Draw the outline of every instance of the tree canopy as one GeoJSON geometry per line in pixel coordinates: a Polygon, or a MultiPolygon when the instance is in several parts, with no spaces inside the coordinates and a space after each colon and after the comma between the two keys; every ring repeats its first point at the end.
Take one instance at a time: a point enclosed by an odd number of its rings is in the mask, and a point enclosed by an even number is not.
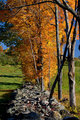
{"type": "MultiPolygon", "coordinates": [[[[43,91],[45,86],[46,89],[50,83],[50,80],[54,75],[57,69],[57,58],[59,62],[59,60],[62,55],[64,57],[61,61],[60,65],[58,65],[58,70],[57,75],[52,87],[50,94],[50,100],[52,97],[52,95],[57,82],[59,79],[66,57],[67,52],[68,50],[68,56],[69,72],[68,74],[69,78],[70,104],[71,106],[75,106],[75,81],[74,60],[74,51],[76,39],[76,37],[80,39],[80,1],[78,0],[72,0],[74,1],[66,0],[68,1],[62,0],[30,0],[32,1],[26,0],[16,0],[10,1],[12,0],[7,0],[6,4],[1,3],[0,14],[0,20],[3,21],[7,21],[7,23],[11,23],[14,26],[10,29],[14,32],[15,31],[22,39],[22,43],[17,47],[15,47],[16,52],[17,51],[22,62],[22,69],[26,80],[31,80],[33,81],[34,79],[39,83],[41,84],[41,87],[43,91]],[[66,42],[66,46],[64,51],[62,54],[62,48],[64,44],[66,42]],[[57,50],[56,47],[56,40],[57,41],[57,50]],[[58,48],[59,44],[60,48],[58,48]]],[[[14,41],[16,40],[15,34],[9,32],[8,34],[7,32],[8,38],[11,34],[14,41]]]]}

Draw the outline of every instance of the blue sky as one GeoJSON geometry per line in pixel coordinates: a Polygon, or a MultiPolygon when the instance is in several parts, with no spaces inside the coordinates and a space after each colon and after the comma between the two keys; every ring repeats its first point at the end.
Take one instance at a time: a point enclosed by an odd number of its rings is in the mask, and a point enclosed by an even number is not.
{"type": "Polygon", "coordinates": [[[0,0],[1,1],[5,2],[4,3],[8,0],[0,0]]]}
{"type": "Polygon", "coordinates": [[[4,50],[7,48],[3,43],[0,43],[0,46],[2,46],[4,50]]]}
{"type": "MultiPolygon", "coordinates": [[[[80,52],[78,48],[79,48],[80,40],[76,40],[75,49],[75,51],[74,56],[78,58],[80,56],[80,52]]],[[[64,51],[65,46],[65,44],[63,49],[64,51]]]]}
{"type": "Polygon", "coordinates": [[[75,51],[75,57],[79,57],[80,56],[80,52],[78,48],[79,48],[80,40],[76,40],[75,51]]]}

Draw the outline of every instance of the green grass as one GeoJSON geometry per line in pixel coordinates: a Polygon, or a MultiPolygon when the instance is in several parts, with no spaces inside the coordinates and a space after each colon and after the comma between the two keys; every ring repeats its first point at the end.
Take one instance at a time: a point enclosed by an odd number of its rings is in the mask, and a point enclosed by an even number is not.
{"type": "MultiPolygon", "coordinates": [[[[69,85],[68,74],[68,65],[65,65],[63,68],[62,73],[62,77],[63,75],[62,80],[62,89],[65,93],[67,91],[68,93],[69,89],[69,85]]],[[[75,75],[76,89],[76,93],[78,94],[79,93],[80,95],[80,60],[78,59],[78,60],[74,62],[76,62],[75,71],[75,75]]],[[[51,80],[51,82],[52,80],[51,85],[55,79],[56,76],[54,76],[51,80]]],[[[58,87],[57,89],[57,84],[56,87],[55,91],[57,91],[58,87]]]]}
{"type": "MultiPolygon", "coordinates": [[[[78,112],[77,115],[80,119],[80,66],[77,65],[75,68],[75,79],[76,85],[75,89],[76,95],[76,104],[78,112]]],[[[68,78],[67,73],[68,75],[68,66],[64,66],[63,71],[63,86],[62,84],[63,91],[63,97],[67,97],[69,100],[69,91],[68,78]]],[[[67,106],[68,108],[69,103],[69,101],[67,106]]]]}
{"type": "MultiPolygon", "coordinates": [[[[76,104],[78,112],[78,116],[80,119],[80,60],[76,61],[75,71],[75,75],[76,89],[75,88],[76,91],[76,104]],[[79,65],[78,63],[79,61],[79,65]]],[[[64,66],[62,71],[63,71],[62,85],[62,98],[66,97],[67,99],[68,97],[68,101],[69,99],[69,86],[68,73],[68,66],[66,66],[68,65],[64,66]]],[[[57,88],[57,84],[56,87],[54,94],[55,97],[58,98],[57,88]]],[[[69,101],[66,103],[67,104],[63,104],[66,105],[68,108],[69,106],[69,101]]],[[[55,77],[54,78],[55,80],[55,77]]]]}
{"type": "MultiPolygon", "coordinates": [[[[22,72],[20,68],[22,66],[18,65],[6,65],[4,66],[0,65],[0,104],[3,103],[7,103],[5,102],[9,101],[10,97],[10,92],[12,92],[7,90],[13,90],[20,87],[22,85],[23,81],[23,77],[22,72]]],[[[79,67],[78,62],[76,62],[75,73],[76,89],[76,96],[77,106],[80,111],[80,65],[79,67]]],[[[68,77],[68,67],[67,65],[63,67],[63,79],[62,84],[63,98],[65,97],[69,98],[69,92],[68,77]]],[[[0,113],[3,113],[4,112],[4,108],[3,105],[0,105],[0,109],[1,107],[0,113]]],[[[57,96],[57,88],[56,86],[55,92],[55,96],[57,96]]],[[[54,78],[55,80],[55,77],[54,78]]]]}
{"type": "Polygon", "coordinates": [[[0,64],[0,89],[15,89],[20,85],[22,84],[22,73],[19,65],[17,66],[12,66],[8,65],[2,66],[0,64]]]}
{"type": "MultiPolygon", "coordinates": [[[[12,91],[7,91],[9,90],[13,90],[20,87],[22,85],[23,81],[23,77],[22,72],[20,68],[20,65],[14,66],[16,65],[11,66],[13,65],[6,65],[4,66],[0,65],[0,101],[4,100],[4,97],[5,95],[7,99],[8,98],[6,94],[10,93],[12,91]]],[[[6,102],[6,99],[5,100],[6,102]]]]}
{"type": "Polygon", "coordinates": [[[6,65],[4,66],[0,65],[0,120],[3,120],[4,115],[5,117],[5,112],[7,108],[7,104],[10,100],[11,98],[10,94],[12,91],[13,90],[17,88],[20,88],[23,82],[23,77],[21,69],[21,66],[19,65],[6,65]]]}
{"type": "MultiPolygon", "coordinates": [[[[68,66],[64,66],[63,69],[63,90],[65,90],[69,91],[69,86],[68,83],[69,85],[68,76],[68,66]]],[[[75,74],[76,88],[76,93],[80,93],[80,66],[76,66],[75,69],[75,74]]]]}

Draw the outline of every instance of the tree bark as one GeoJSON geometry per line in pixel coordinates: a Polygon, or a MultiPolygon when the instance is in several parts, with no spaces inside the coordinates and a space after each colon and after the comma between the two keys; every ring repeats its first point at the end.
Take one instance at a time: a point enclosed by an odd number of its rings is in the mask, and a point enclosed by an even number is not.
{"type": "Polygon", "coordinates": [[[70,31],[69,29],[67,40],[66,45],[63,56],[63,61],[62,61],[60,66],[59,71],[57,74],[56,78],[53,84],[50,92],[49,101],[50,103],[50,99],[51,99],[54,92],[54,88],[55,88],[57,82],[61,72],[66,58],[66,54],[68,49],[69,41],[70,34],[73,26],[74,20],[74,16],[71,23],[70,31]]]}
{"type": "MultiPolygon", "coordinates": [[[[78,0],[78,15],[80,18],[80,0],[78,0]]],[[[78,21],[79,27],[79,41],[80,39],[80,20],[78,21]]]]}
{"type": "MultiPolygon", "coordinates": [[[[40,41],[38,51],[38,62],[39,66],[37,67],[38,71],[42,74],[39,76],[39,80],[41,83],[41,90],[44,91],[44,87],[43,74],[43,60],[42,51],[42,47],[41,34],[41,22],[40,9],[40,4],[37,6],[39,7],[38,11],[39,17],[37,26],[38,30],[38,35],[40,39],[40,41]]],[[[40,0],[37,1],[40,2],[40,0]]]]}
{"type": "Polygon", "coordinates": [[[49,50],[49,72],[48,77],[49,75],[49,80],[48,87],[50,91],[50,66],[51,68],[50,63],[51,63],[50,56],[50,48],[49,50]]]}
{"type": "Polygon", "coordinates": [[[74,52],[75,48],[76,37],[77,29],[77,21],[76,21],[74,30],[73,35],[73,40],[71,46],[71,55],[69,61],[70,59],[69,64],[70,62],[69,67],[69,74],[68,72],[69,79],[69,91],[70,101],[70,105],[71,107],[75,107],[76,106],[76,102],[75,89],[75,69],[74,58],[74,54],[75,50],[74,52]]]}
{"type": "MultiPolygon", "coordinates": [[[[29,40],[31,47],[32,54],[33,58],[34,64],[36,75],[39,75],[38,74],[37,67],[35,57],[32,45],[32,42],[30,38],[29,39],[29,40]]],[[[39,80],[38,76],[37,76],[37,80],[36,80],[39,85],[39,80]]]]}
{"type": "MultiPolygon", "coordinates": [[[[75,72],[74,59],[74,47],[73,50],[71,50],[71,45],[73,46],[73,44],[71,44],[71,41],[70,36],[69,38],[69,42],[68,55],[68,69],[69,73],[68,71],[69,85],[69,93],[70,105],[71,107],[76,106],[76,105],[75,98],[76,100],[75,91],[75,72]],[[70,53],[72,52],[73,54],[70,53]]],[[[68,13],[65,9],[64,11],[65,18],[66,24],[66,37],[68,37],[69,26],[68,13]]],[[[73,35],[74,37],[74,32],[73,35]]],[[[64,2],[64,0],[62,1],[64,2]]],[[[64,4],[65,4],[66,3],[64,3],[64,4]]],[[[73,39],[74,39],[74,38],[73,37],[73,39]]],[[[75,44],[75,43],[74,42],[74,44],[75,44]]],[[[75,45],[74,46],[75,48],[75,45]]]]}
{"type": "MultiPolygon", "coordinates": [[[[59,28],[58,15],[58,8],[56,4],[55,5],[55,16],[56,30],[56,38],[57,52],[57,59],[58,67],[58,71],[59,73],[60,63],[60,48],[59,35],[59,28]]],[[[62,97],[62,79],[61,75],[62,77],[61,72],[59,77],[58,84],[58,99],[61,99],[62,97]]]]}

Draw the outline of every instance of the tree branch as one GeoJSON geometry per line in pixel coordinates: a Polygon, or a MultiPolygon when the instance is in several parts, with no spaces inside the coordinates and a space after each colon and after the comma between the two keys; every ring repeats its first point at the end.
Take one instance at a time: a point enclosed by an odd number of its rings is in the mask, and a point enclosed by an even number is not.
{"type": "MultiPolygon", "coordinates": [[[[19,9],[24,7],[28,7],[28,6],[34,6],[34,5],[43,4],[43,3],[53,3],[53,4],[55,3],[60,6],[59,7],[61,7],[63,9],[67,10],[74,15],[74,17],[76,17],[78,19],[78,22],[80,20],[80,16],[77,15],[76,11],[73,10],[70,6],[66,4],[66,5],[63,4],[59,0],[53,0],[53,1],[42,1],[43,2],[33,3],[33,4],[21,5],[22,6],[12,7],[11,9],[19,9]],[[66,6],[67,5],[67,6],[66,6]]],[[[7,7],[4,10],[10,10],[10,8],[7,8],[7,7]]],[[[7,5],[6,5],[7,6],[7,5]]]]}
{"type": "Polygon", "coordinates": [[[62,69],[66,58],[66,54],[68,49],[69,41],[69,37],[73,26],[74,20],[74,16],[71,23],[70,31],[69,29],[67,40],[66,45],[64,52],[63,59],[63,60],[60,67],[55,80],[52,86],[49,98],[49,102],[50,102],[50,98],[51,99],[54,92],[54,89],[58,80],[62,69]]]}
{"type": "Polygon", "coordinates": [[[74,11],[66,2],[65,5],[60,2],[59,0],[55,0],[56,4],[57,4],[62,8],[66,10],[67,10],[75,16],[73,17],[76,17],[79,21],[80,19],[80,18],[77,14],[76,11],[74,11]]]}
{"type": "Polygon", "coordinates": [[[77,32],[77,19],[75,22],[75,26],[73,34],[73,38],[71,46],[71,55],[73,59],[74,50],[73,52],[75,45],[77,32]]]}

